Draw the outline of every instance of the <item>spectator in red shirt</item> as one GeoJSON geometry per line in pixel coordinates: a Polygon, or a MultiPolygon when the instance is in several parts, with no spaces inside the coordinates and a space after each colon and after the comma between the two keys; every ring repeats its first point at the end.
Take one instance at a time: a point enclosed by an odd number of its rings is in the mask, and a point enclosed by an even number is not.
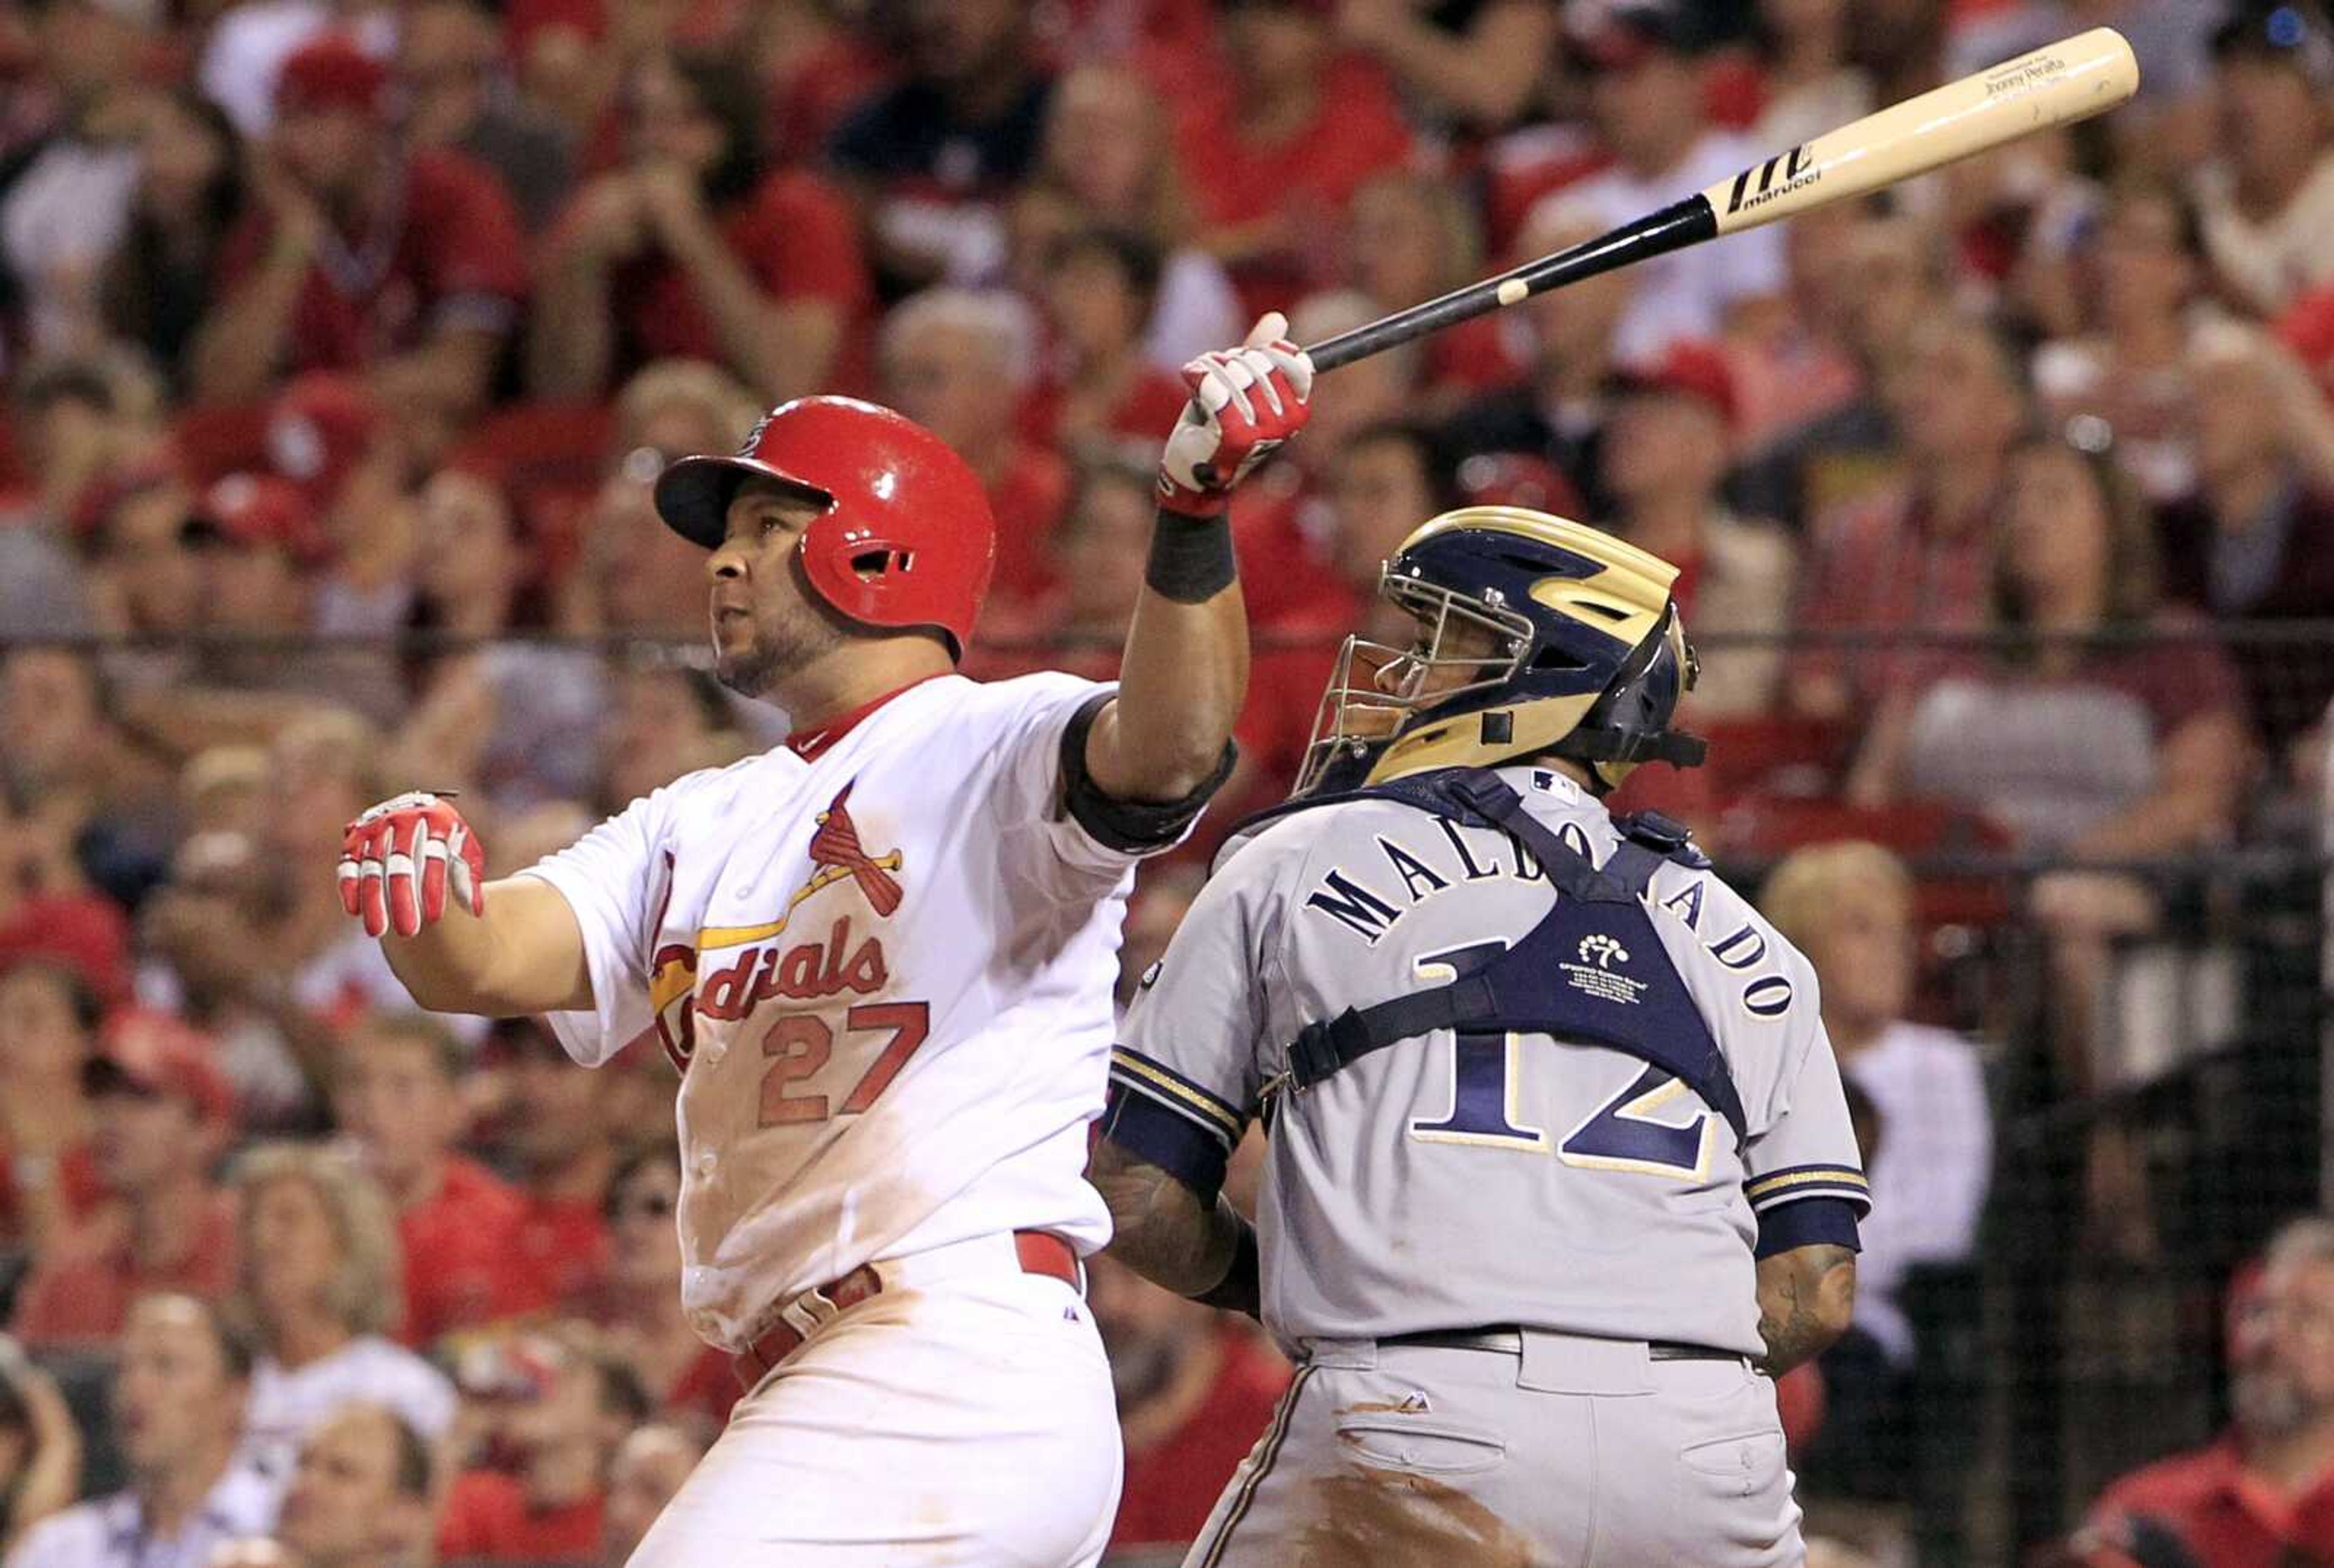
{"type": "MultiPolygon", "coordinates": [[[[1903,360],[1884,370],[1883,394],[1899,433],[1901,482],[1872,495],[1843,503],[1817,516],[1810,529],[1810,560],[1795,619],[1803,630],[1880,634],[1913,628],[1969,629],[1987,620],[1993,557],[1993,516],[2001,498],[2010,448],[2025,422],[2026,399],[2016,366],[2004,344],[1981,322],[1950,317],[1927,321],[1914,331],[1903,360]]],[[[1937,668],[1937,650],[1913,647],[1888,651],[1828,645],[1805,652],[1785,687],[1797,708],[1810,718],[1840,719],[1920,683],[1937,668]]]]}
{"type": "Polygon", "coordinates": [[[17,959],[0,970],[0,1237],[41,1257],[63,1242],[72,1222],[96,1208],[106,1192],[92,1147],[92,1112],[82,1089],[82,1074],[101,1014],[99,1001],[86,982],[68,967],[43,959],[17,959]]]}
{"type": "Polygon", "coordinates": [[[1881,788],[1881,799],[1922,796],[1961,801],[2005,824],[2021,844],[2081,861],[2111,861],[2193,851],[2221,842],[2233,829],[2251,753],[2234,668],[2194,612],[2162,606],[2153,524],[2129,482],[2106,457],[2045,437],[2015,447],[2003,468],[2002,514],[1987,564],[1991,604],[2002,629],[2032,640],[2001,643],[1978,659],[1952,654],[1936,677],[1905,693],[1905,722],[1874,731],[1859,765],[1881,788]],[[2136,647],[2101,646],[2092,640],[2117,629],[2154,633],[2136,647]]]}
{"type": "Polygon", "coordinates": [[[585,187],[557,224],[548,242],[527,355],[529,388],[540,398],[594,398],[651,360],[682,356],[723,363],[772,404],[825,387],[872,297],[852,210],[843,196],[802,168],[764,171],[759,145],[761,103],[755,79],[743,62],[656,54],[632,71],[627,91],[627,162],[585,187]]]}
{"type": "Polygon", "coordinates": [[[1411,135],[1379,68],[1336,48],[1325,6],[1289,0],[1240,0],[1223,8],[1220,67],[1195,80],[1180,106],[1177,142],[1205,245],[1229,266],[1250,311],[1335,276],[1334,255],[1321,242],[1336,232],[1353,193],[1369,176],[1399,164],[1411,151],[1411,135]]]}
{"type": "Polygon", "coordinates": [[[303,1568],[404,1568],[427,1561],[435,1536],[433,1466],[429,1443],[401,1417],[385,1406],[355,1401],[343,1406],[310,1432],[301,1445],[275,1536],[303,1568]]]}
{"type": "Polygon", "coordinates": [[[1161,255],[1150,240],[1133,231],[1089,226],[1065,236],[1053,245],[1046,265],[1040,298],[1051,336],[1046,370],[1022,405],[1021,431],[1030,441],[1049,447],[1114,437],[1154,441],[1178,419],[1189,391],[1180,378],[1152,364],[1143,351],[1143,335],[1161,280],[1161,255]]]}
{"type": "Polygon", "coordinates": [[[254,191],[257,207],[236,229],[221,261],[225,289],[193,347],[193,388],[202,400],[248,403],[283,374],[325,368],[368,373],[391,407],[416,404],[455,412],[479,407],[526,292],[523,231],[508,194],[487,169],[449,150],[403,150],[386,121],[387,70],[347,38],[330,33],[302,47],[285,62],[275,90],[277,119],[264,150],[254,191]]]}
{"type": "Polygon", "coordinates": [[[965,459],[985,486],[998,526],[992,604],[1005,610],[1043,593],[1052,583],[1051,534],[1069,498],[1071,470],[1060,456],[1025,439],[1017,429],[1017,411],[1035,375],[1036,330],[1029,309],[1012,294],[943,288],[926,291],[895,306],[882,322],[878,351],[882,400],[934,432],[965,459]]]}
{"type": "Polygon", "coordinates": [[[493,1446],[507,1453],[516,1473],[480,1468],[458,1475],[448,1491],[439,1534],[439,1552],[444,1557],[502,1564],[564,1563],[586,1560],[601,1548],[610,1461],[625,1435],[649,1415],[649,1400],[625,1361],[566,1337],[534,1333],[506,1347],[497,1390],[493,1446]]]}
{"type": "Polygon", "coordinates": [[[467,1120],[458,1083],[467,1061],[463,1047],[437,1020],[419,1012],[374,1017],[356,1028],[347,1044],[334,1101],[342,1124],[352,1134],[397,1212],[406,1303],[399,1337],[410,1346],[425,1346],[452,1330],[510,1317],[548,1303],[541,1275],[527,1266],[518,1244],[527,1208],[523,1198],[474,1160],[454,1152],[467,1120]]]}
{"type": "Polygon", "coordinates": [[[1226,1484],[1267,1424],[1290,1375],[1287,1364],[1262,1345],[1250,1327],[1156,1287],[1108,1259],[1089,1265],[1089,1298],[1110,1359],[1126,1458],[1126,1475],[1109,1548],[1114,1552],[1182,1547],[1196,1538],[1226,1484]]]}
{"type": "Polygon", "coordinates": [[[555,1300],[568,1301],[600,1282],[609,1265],[612,1230],[611,1184],[622,1162],[622,1130],[612,1119],[618,1104],[596,1074],[580,1073],[547,1029],[535,1018],[498,1022],[488,1042],[505,1087],[499,1148],[515,1164],[527,1210],[518,1244],[526,1267],[544,1282],[555,1300]]]}
{"type": "Polygon", "coordinates": [[[633,1430],[618,1448],[612,1467],[603,1516],[603,1546],[598,1562],[605,1568],[624,1568],[653,1522],[704,1454],[705,1443],[679,1427],[654,1423],[633,1430]]]}
{"type": "Polygon", "coordinates": [[[209,1180],[209,1173],[234,1130],[230,1085],[211,1059],[209,1044],[168,1015],[130,1013],[111,1020],[101,1052],[88,1061],[82,1075],[94,1119],[93,1150],[100,1176],[121,1202],[41,1260],[18,1303],[14,1332],[32,1345],[105,1342],[120,1332],[132,1302],[148,1292],[171,1292],[213,1301],[234,1284],[236,1235],[232,1201],[209,1180]]]}
{"type": "Polygon", "coordinates": [[[2141,1553],[2167,1534],[2190,1563],[2213,1568],[2283,1568],[2301,1562],[2334,1562],[2334,1222],[2311,1215],[2288,1223],[2268,1246],[2266,1267],[2256,1288],[2230,1304],[2233,1428],[2210,1448],[2170,1457],[2118,1479],[2103,1492],[2077,1545],[2086,1568],[2133,1568],[2141,1561],[2164,1562],[2162,1554],[2142,1559],[2141,1553]]]}
{"type": "Polygon", "coordinates": [[[604,1210],[612,1242],[607,1275],[593,1287],[569,1299],[566,1306],[602,1330],[607,1347],[623,1359],[650,1399],[670,1418],[709,1434],[722,1425],[739,1393],[728,1357],[701,1341],[680,1307],[681,1258],[675,1218],[680,1184],[678,1152],[670,1142],[637,1149],[623,1159],[610,1184],[604,1210]]]}
{"type": "Polygon", "coordinates": [[[1604,477],[1615,503],[1612,531],[1680,569],[1673,595],[1699,638],[1715,640],[1685,708],[1691,719],[1740,719],[1767,713],[1776,698],[1783,656],[1779,640],[1724,646],[1727,637],[1777,638],[1787,630],[1789,595],[1797,573],[1797,544],[1776,523],[1738,515],[1720,495],[1738,406],[1732,372],[1717,345],[1674,340],[1658,361],[1624,371],[1604,450],[1604,477]]]}

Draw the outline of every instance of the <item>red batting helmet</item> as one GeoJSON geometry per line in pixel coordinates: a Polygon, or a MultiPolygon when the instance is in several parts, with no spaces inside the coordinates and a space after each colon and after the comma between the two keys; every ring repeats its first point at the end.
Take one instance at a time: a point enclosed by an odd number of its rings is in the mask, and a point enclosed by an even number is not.
{"type": "Polygon", "coordinates": [[[805,493],[826,508],[801,536],[801,563],[815,591],[837,611],[856,621],[884,628],[935,627],[944,634],[960,659],[992,578],[996,523],[981,483],[966,462],[935,435],[891,409],[847,397],[819,396],[796,399],[774,409],[757,423],[735,457],[697,456],[676,459],[661,475],[653,495],[659,514],[676,533],[709,550],[722,544],[728,505],[746,479],[758,475],[805,493]]]}

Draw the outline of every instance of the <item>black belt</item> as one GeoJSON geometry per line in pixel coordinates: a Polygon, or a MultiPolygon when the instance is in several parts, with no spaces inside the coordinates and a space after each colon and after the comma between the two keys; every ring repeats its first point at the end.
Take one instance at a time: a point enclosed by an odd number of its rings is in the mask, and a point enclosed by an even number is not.
{"type": "MultiPolygon", "coordinates": [[[[1497,1326],[1471,1330],[1420,1332],[1379,1339],[1377,1344],[1462,1350],[1521,1354],[1524,1331],[1518,1326],[1497,1326]]],[[[1648,1342],[1649,1360],[1656,1361],[1724,1361],[1747,1362],[1750,1359],[1741,1352],[1676,1342],[1656,1341],[1648,1342]]]]}

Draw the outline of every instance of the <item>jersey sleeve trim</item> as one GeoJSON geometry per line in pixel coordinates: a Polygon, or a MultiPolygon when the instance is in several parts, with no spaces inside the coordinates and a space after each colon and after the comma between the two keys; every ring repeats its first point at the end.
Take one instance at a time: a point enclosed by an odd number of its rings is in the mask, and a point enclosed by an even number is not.
{"type": "Polygon", "coordinates": [[[1245,1128],[1247,1117],[1237,1106],[1179,1074],[1121,1045],[1112,1051],[1110,1078],[1113,1084],[1141,1095],[1197,1123],[1229,1147],[1238,1141],[1245,1128]]]}
{"type": "Polygon", "coordinates": [[[1857,1206],[1840,1198],[1820,1197],[1782,1205],[1760,1216],[1755,1254],[1760,1259],[1808,1246],[1832,1245],[1860,1252],[1857,1206]]]}
{"type": "Polygon", "coordinates": [[[1755,1214],[1763,1216],[1770,1208],[1815,1198],[1837,1198],[1852,1204],[1857,1213],[1868,1212],[1870,1206],[1869,1182],[1863,1172],[1851,1167],[1830,1165],[1808,1165],[1789,1168],[1757,1176],[1745,1184],[1745,1194],[1755,1214]]]}
{"type": "Polygon", "coordinates": [[[1168,1103],[1114,1079],[1099,1128],[1101,1137],[1160,1169],[1210,1205],[1220,1192],[1232,1147],[1214,1129],[1172,1108],[1168,1103]]]}

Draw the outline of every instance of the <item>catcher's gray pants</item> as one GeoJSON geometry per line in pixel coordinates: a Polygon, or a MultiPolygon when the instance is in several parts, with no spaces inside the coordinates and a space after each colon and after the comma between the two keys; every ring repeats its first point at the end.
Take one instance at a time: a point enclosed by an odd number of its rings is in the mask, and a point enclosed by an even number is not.
{"type": "Polygon", "coordinates": [[[1270,1425],[1219,1502],[1183,1568],[1789,1568],[1805,1558],[1772,1384],[1740,1360],[1656,1360],[1645,1343],[1523,1331],[1509,1352],[1374,1342],[1315,1342],[1270,1425]]]}

